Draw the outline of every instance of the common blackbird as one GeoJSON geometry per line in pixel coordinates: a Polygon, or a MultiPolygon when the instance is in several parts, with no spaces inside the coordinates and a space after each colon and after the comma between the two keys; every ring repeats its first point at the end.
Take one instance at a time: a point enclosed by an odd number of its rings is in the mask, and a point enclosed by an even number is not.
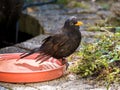
{"type": "Polygon", "coordinates": [[[80,27],[83,23],[77,20],[78,19],[74,16],[73,16],[69,18],[65,21],[63,28],[62,26],[62,28],[60,33],[58,34],[54,34],[56,35],[50,36],[48,37],[43,40],[43,45],[42,43],[41,47],[33,49],[30,53],[25,53],[21,54],[21,57],[19,58],[23,58],[30,55],[34,53],[41,53],[36,57],[36,61],[40,61],[38,60],[42,59],[42,62],[50,58],[51,57],[53,57],[57,59],[61,59],[64,60],[64,58],[68,56],[74,52],[77,48],[79,45],[81,41],[81,34],[79,30],[79,25],[80,27]]]}

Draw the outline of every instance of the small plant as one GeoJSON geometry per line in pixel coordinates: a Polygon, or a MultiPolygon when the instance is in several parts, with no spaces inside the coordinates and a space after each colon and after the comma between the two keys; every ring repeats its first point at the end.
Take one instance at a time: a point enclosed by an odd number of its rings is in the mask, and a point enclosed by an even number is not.
{"type": "Polygon", "coordinates": [[[69,70],[74,73],[78,74],[82,77],[84,77],[93,76],[97,78],[97,80],[101,80],[101,79],[105,80],[105,82],[111,83],[117,81],[119,81],[120,79],[120,33],[116,33],[114,34],[109,32],[109,35],[108,33],[100,36],[99,37],[94,43],[85,44],[87,43],[82,43],[82,47],[84,47],[78,52],[77,52],[75,57],[74,57],[75,59],[76,56],[80,58],[76,61],[74,63],[70,68],[69,70]]]}

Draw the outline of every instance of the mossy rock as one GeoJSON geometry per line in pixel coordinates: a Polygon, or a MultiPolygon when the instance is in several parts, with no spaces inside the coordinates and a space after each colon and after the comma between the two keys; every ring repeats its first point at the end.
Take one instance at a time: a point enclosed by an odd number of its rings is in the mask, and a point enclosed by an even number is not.
{"type": "Polygon", "coordinates": [[[120,19],[116,17],[112,17],[108,19],[106,23],[111,24],[113,26],[120,26],[120,19]]]}
{"type": "Polygon", "coordinates": [[[37,20],[33,17],[29,15],[25,14],[21,15],[21,17],[19,21],[20,24],[19,25],[20,31],[23,32],[27,33],[34,36],[41,34],[44,34],[44,29],[43,28],[40,24],[38,20],[37,20]]]}

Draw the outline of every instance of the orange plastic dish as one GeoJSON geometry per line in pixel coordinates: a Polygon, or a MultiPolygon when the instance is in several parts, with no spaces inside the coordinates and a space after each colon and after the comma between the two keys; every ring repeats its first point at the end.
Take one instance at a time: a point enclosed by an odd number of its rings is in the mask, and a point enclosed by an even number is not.
{"type": "Polygon", "coordinates": [[[20,56],[21,53],[10,53],[8,54],[0,54],[0,81],[5,82],[20,83],[37,82],[46,81],[54,79],[61,77],[64,73],[65,69],[65,65],[61,65],[63,64],[58,60],[54,58],[51,57],[51,58],[44,62],[40,64],[38,63],[40,62],[35,62],[34,58],[39,54],[34,54],[27,57],[18,61],[17,60],[20,56]]]}

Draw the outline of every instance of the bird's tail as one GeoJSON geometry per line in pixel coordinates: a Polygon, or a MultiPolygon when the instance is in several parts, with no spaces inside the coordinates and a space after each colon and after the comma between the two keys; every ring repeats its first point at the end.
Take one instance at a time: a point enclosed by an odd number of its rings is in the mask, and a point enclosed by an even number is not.
{"type": "Polygon", "coordinates": [[[27,53],[23,53],[21,54],[19,59],[17,61],[30,55],[32,55],[32,54],[40,51],[40,48],[37,48],[33,49],[31,52],[27,53]]]}
{"type": "Polygon", "coordinates": [[[21,59],[33,54],[39,52],[40,54],[36,57],[35,58],[36,62],[40,60],[42,61],[40,63],[44,62],[45,61],[51,57],[40,50],[42,49],[40,48],[36,48],[31,51],[32,52],[27,53],[23,53],[21,54],[19,59],[16,60],[19,61],[21,59]],[[43,60],[41,60],[41,59],[42,59],[43,60]]]}

